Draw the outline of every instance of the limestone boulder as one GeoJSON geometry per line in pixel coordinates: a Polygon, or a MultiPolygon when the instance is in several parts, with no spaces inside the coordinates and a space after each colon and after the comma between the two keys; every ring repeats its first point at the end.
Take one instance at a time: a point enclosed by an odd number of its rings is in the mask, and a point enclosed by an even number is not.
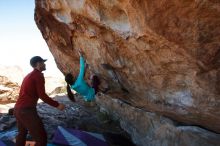
{"type": "Polygon", "coordinates": [[[0,76],[0,104],[12,103],[16,101],[18,97],[19,93],[20,87],[17,83],[10,81],[7,77],[3,76],[0,76]]]}
{"type": "Polygon", "coordinates": [[[194,125],[198,125],[207,129],[220,133],[220,43],[220,2],[217,0],[199,0],[195,1],[187,0],[181,0],[177,1],[173,0],[107,0],[36,0],[35,17],[36,23],[48,45],[50,50],[54,57],[59,69],[65,74],[70,72],[76,76],[79,71],[79,56],[77,52],[81,50],[84,54],[86,61],[89,65],[89,69],[86,76],[86,79],[90,73],[95,73],[100,77],[102,82],[106,82],[111,90],[107,94],[111,97],[117,97],[132,106],[167,117],[173,120],[187,124],[194,125]]]}

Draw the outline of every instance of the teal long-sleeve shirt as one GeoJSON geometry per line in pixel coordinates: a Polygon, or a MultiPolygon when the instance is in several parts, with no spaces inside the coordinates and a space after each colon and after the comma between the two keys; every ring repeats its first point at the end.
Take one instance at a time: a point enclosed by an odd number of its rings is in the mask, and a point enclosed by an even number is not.
{"type": "Polygon", "coordinates": [[[70,86],[72,87],[71,88],[81,95],[83,96],[86,101],[90,101],[94,99],[95,95],[95,90],[87,84],[85,80],[84,81],[85,67],[85,62],[83,57],[81,55],[80,58],[80,71],[78,76],[74,84],[70,86]]]}

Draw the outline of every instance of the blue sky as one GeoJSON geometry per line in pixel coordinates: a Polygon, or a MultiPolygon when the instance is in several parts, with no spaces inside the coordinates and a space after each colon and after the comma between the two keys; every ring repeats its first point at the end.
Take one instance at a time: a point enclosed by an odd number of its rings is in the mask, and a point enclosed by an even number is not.
{"type": "Polygon", "coordinates": [[[36,55],[41,56],[48,59],[46,63],[47,69],[45,72],[45,76],[61,76],[60,72],[57,68],[52,55],[49,50],[47,45],[42,36],[35,23],[34,18],[34,14],[35,0],[0,0],[0,64],[8,66],[14,65],[18,65],[24,70],[25,74],[31,71],[32,69],[29,64],[29,61],[31,57],[36,55]]]}

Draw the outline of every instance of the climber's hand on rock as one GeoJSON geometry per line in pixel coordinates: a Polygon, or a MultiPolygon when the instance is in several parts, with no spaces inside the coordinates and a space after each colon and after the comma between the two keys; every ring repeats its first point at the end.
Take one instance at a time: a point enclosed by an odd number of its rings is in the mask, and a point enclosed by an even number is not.
{"type": "Polygon", "coordinates": [[[84,56],[84,55],[81,49],[78,49],[78,52],[79,56],[85,57],[84,56]]]}

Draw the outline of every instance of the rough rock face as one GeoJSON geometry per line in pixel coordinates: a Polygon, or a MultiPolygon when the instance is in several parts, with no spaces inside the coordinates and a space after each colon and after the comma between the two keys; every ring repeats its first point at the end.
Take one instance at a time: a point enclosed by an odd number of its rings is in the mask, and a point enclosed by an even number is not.
{"type": "Polygon", "coordinates": [[[101,96],[96,96],[97,102],[102,109],[111,115],[113,115],[115,119],[120,122],[121,127],[126,131],[131,134],[133,142],[139,146],[220,146],[220,135],[195,126],[188,126],[179,124],[169,119],[154,113],[147,112],[141,109],[136,108],[121,101],[116,98],[112,100],[112,97],[101,94],[101,96]]]}
{"type": "Polygon", "coordinates": [[[198,125],[219,133],[220,133],[220,43],[220,2],[217,0],[199,0],[195,1],[187,0],[153,0],[106,0],[102,1],[98,0],[36,0],[35,20],[55,59],[59,69],[64,73],[70,72],[74,75],[77,75],[79,70],[79,58],[77,51],[81,48],[89,65],[90,73],[96,73],[101,77],[101,81],[106,81],[111,89],[107,94],[112,97],[116,97],[133,106],[168,117],[174,120],[185,124],[198,125]]]}
{"type": "Polygon", "coordinates": [[[18,84],[11,81],[6,77],[2,76],[0,76],[0,104],[15,102],[17,100],[20,88],[20,86],[18,84]]]}

